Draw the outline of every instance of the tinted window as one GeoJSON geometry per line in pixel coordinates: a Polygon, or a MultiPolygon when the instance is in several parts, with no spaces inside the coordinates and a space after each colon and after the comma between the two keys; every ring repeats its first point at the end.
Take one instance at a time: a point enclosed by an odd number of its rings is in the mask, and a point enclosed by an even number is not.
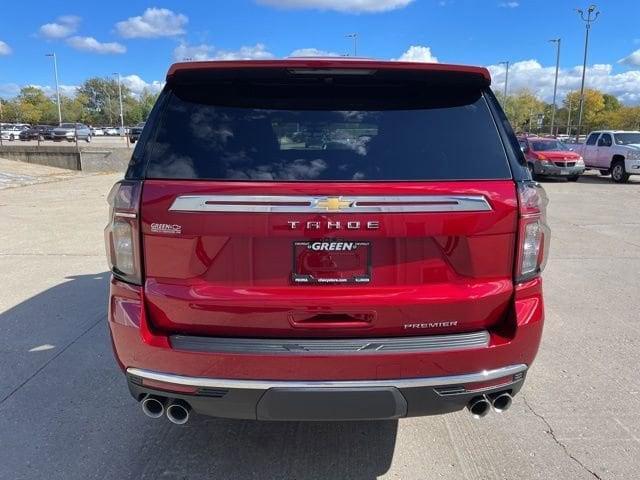
{"type": "Polygon", "coordinates": [[[630,133],[617,133],[613,135],[617,144],[622,145],[636,144],[640,144],[640,133],[630,133]]]}
{"type": "Polygon", "coordinates": [[[598,142],[598,146],[611,146],[612,144],[612,138],[610,134],[603,134],[598,142]]]}
{"type": "Polygon", "coordinates": [[[588,138],[586,142],[587,145],[595,145],[598,137],[599,135],[599,133],[592,133],[588,138]]]}
{"type": "Polygon", "coordinates": [[[244,90],[232,88],[190,85],[186,87],[174,87],[158,117],[145,147],[136,151],[143,152],[147,178],[217,179],[232,180],[372,181],[381,180],[500,179],[511,177],[504,149],[486,101],[479,91],[467,92],[410,88],[365,88],[342,91],[339,86],[286,88],[282,90],[260,87],[244,90]]]}
{"type": "Polygon", "coordinates": [[[570,151],[569,147],[562,143],[562,142],[550,140],[546,141],[535,141],[531,142],[534,151],[570,151]]]}

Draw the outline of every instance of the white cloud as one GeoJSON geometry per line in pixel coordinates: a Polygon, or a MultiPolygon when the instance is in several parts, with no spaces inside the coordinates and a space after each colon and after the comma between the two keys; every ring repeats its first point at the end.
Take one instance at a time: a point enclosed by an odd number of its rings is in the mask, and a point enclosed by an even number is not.
{"type": "Polygon", "coordinates": [[[413,0],[256,0],[261,4],[283,8],[302,9],[308,9],[331,10],[348,13],[373,13],[387,11],[405,7],[410,4],[413,0]]]}
{"type": "Polygon", "coordinates": [[[234,51],[220,50],[209,44],[190,45],[183,42],[174,49],[174,57],[176,61],[193,60],[197,61],[206,60],[239,60],[262,59],[269,59],[274,58],[273,54],[267,50],[264,44],[258,43],[253,46],[243,46],[239,49],[234,51]]]}
{"type": "Polygon", "coordinates": [[[408,50],[403,53],[400,58],[395,59],[399,61],[418,62],[437,63],[438,59],[432,53],[430,47],[415,45],[417,46],[410,46],[408,50]]]}
{"type": "Polygon", "coordinates": [[[164,86],[164,82],[157,80],[155,80],[150,83],[148,83],[139,76],[135,74],[124,76],[121,77],[122,84],[126,86],[130,89],[133,94],[137,96],[141,94],[145,89],[153,93],[159,92],[164,86]]]}
{"type": "Polygon", "coordinates": [[[503,2],[499,3],[499,7],[506,8],[516,8],[520,5],[518,1],[506,1],[508,2],[503,2]]]}
{"type": "MultiPolygon", "coordinates": [[[[625,104],[640,104],[640,70],[632,70],[620,73],[613,73],[613,65],[605,64],[596,64],[587,68],[586,77],[586,88],[593,88],[615,96],[625,104]]],[[[525,88],[530,90],[543,100],[548,102],[552,101],[555,72],[555,66],[544,67],[536,60],[532,59],[513,63],[509,70],[509,92],[512,93],[525,88]]],[[[581,81],[582,66],[576,66],[571,68],[560,70],[558,78],[558,98],[562,99],[570,91],[579,90],[581,81]]],[[[493,81],[493,88],[500,91],[503,87],[505,76],[505,65],[491,65],[487,67],[491,73],[493,81]]]]}
{"type": "Polygon", "coordinates": [[[0,98],[8,99],[14,97],[18,94],[20,90],[20,85],[13,83],[7,83],[5,84],[0,84],[0,98]]]}
{"type": "Polygon", "coordinates": [[[295,50],[290,53],[289,57],[331,57],[340,56],[340,54],[333,52],[319,49],[315,48],[301,48],[295,50]]]}
{"type": "Polygon", "coordinates": [[[12,49],[11,48],[8,44],[3,41],[0,41],[0,55],[8,55],[12,53],[12,49]]]}
{"type": "Polygon", "coordinates": [[[188,22],[188,17],[165,8],[147,8],[141,16],[131,17],[124,21],[121,21],[116,24],[116,30],[121,37],[128,38],[146,38],[169,37],[185,34],[184,28],[188,22]]]}
{"type": "Polygon", "coordinates": [[[126,47],[120,43],[114,42],[100,42],[92,37],[73,36],[67,39],[67,43],[72,47],[78,50],[101,54],[121,54],[126,52],[126,47]]]}
{"type": "Polygon", "coordinates": [[[41,36],[51,39],[58,39],[67,37],[75,32],[81,20],[80,17],[73,15],[65,15],[57,18],[55,22],[44,24],[40,26],[39,31],[41,36]]]}
{"type": "Polygon", "coordinates": [[[640,66],[640,49],[638,49],[627,56],[618,61],[618,63],[619,63],[632,66],[640,66]]]}

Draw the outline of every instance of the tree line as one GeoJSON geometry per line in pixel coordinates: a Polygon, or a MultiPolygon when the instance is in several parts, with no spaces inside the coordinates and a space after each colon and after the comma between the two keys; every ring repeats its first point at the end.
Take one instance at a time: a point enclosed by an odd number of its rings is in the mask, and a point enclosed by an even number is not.
{"type": "MultiPolygon", "coordinates": [[[[78,89],[74,97],[61,96],[62,122],[79,122],[96,126],[108,125],[113,126],[120,124],[119,92],[117,79],[94,77],[86,80],[78,89]]],[[[588,88],[585,92],[582,133],[586,134],[591,130],[605,128],[627,130],[640,130],[640,106],[624,106],[615,96],[588,88]]],[[[552,104],[541,101],[533,91],[524,89],[505,97],[500,93],[496,93],[514,129],[519,132],[551,133],[552,104]]],[[[11,100],[0,100],[2,108],[1,122],[57,125],[58,114],[55,96],[48,96],[38,87],[28,86],[22,88],[19,95],[11,100]]],[[[128,87],[122,84],[122,96],[125,125],[132,125],[146,120],[157,98],[157,94],[145,89],[140,95],[134,95],[128,87]]],[[[576,134],[579,112],[579,92],[573,91],[568,93],[556,111],[554,126],[554,134],[576,134]]]]}
{"type": "MultiPolygon", "coordinates": [[[[640,130],[640,106],[625,106],[614,96],[595,89],[585,89],[582,126],[581,133],[586,134],[592,130],[603,129],[640,130]]],[[[507,96],[506,101],[502,94],[496,94],[502,105],[504,110],[516,132],[551,133],[552,104],[544,102],[537,97],[532,91],[525,89],[507,96]]],[[[568,93],[556,110],[554,125],[554,134],[564,134],[575,135],[577,130],[579,111],[580,91],[573,91],[568,93]]]]}
{"type": "MultiPolygon", "coordinates": [[[[93,77],[88,79],[78,88],[74,97],[61,95],[60,99],[62,122],[80,122],[94,126],[118,126],[120,122],[120,106],[119,89],[117,80],[108,78],[93,77]]],[[[39,87],[27,86],[22,88],[18,96],[10,100],[0,100],[2,109],[1,121],[7,123],[48,124],[58,125],[58,110],[54,95],[48,96],[39,87]]],[[[125,84],[121,85],[124,121],[125,125],[134,125],[139,122],[146,120],[157,98],[158,94],[145,89],[138,95],[134,95],[125,84]]]]}

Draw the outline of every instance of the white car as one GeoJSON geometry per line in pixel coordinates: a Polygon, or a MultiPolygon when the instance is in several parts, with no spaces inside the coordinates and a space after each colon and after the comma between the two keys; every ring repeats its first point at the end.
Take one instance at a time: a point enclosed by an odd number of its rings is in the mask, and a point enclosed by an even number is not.
{"type": "Polygon", "coordinates": [[[118,129],[117,129],[114,127],[105,127],[104,130],[104,134],[108,136],[116,136],[119,134],[118,129]]]}
{"type": "Polygon", "coordinates": [[[93,136],[104,136],[105,134],[103,128],[99,127],[92,127],[91,130],[93,136]]]}
{"type": "Polygon", "coordinates": [[[617,183],[626,183],[632,174],[640,175],[640,131],[601,130],[590,133],[584,144],[578,145],[573,149],[583,157],[587,169],[599,170],[602,175],[611,175],[613,181],[617,183]]]}
{"type": "Polygon", "coordinates": [[[3,140],[7,140],[11,141],[18,140],[21,131],[25,129],[29,128],[29,126],[24,124],[2,124],[0,128],[0,134],[3,140]]]}

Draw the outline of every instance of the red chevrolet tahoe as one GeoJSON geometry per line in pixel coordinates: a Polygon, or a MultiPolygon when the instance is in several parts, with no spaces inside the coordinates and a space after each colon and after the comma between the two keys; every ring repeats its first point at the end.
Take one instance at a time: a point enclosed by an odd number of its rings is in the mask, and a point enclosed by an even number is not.
{"type": "Polygon", "coordinates": [[[348,59],[290,59],[267,61],[222,61],[177,63],[170,68],[164,88],[144,128],[124,178],[109,193],[110,219],[105,233],[111,276],[108,322],[116,358],[126,377],[130,391],[147,415],[185,424],[192,413],[221,417],[267,420],[337,420],[386,419],[446,413],[467,407],[475,417],[508,409],[538,351],[544,321],[541,272],[547,255],[549,234],[545,221],[546,195],[531,178],[515,135],[491,91],[489,71],[477,67],[348,59]]]}

